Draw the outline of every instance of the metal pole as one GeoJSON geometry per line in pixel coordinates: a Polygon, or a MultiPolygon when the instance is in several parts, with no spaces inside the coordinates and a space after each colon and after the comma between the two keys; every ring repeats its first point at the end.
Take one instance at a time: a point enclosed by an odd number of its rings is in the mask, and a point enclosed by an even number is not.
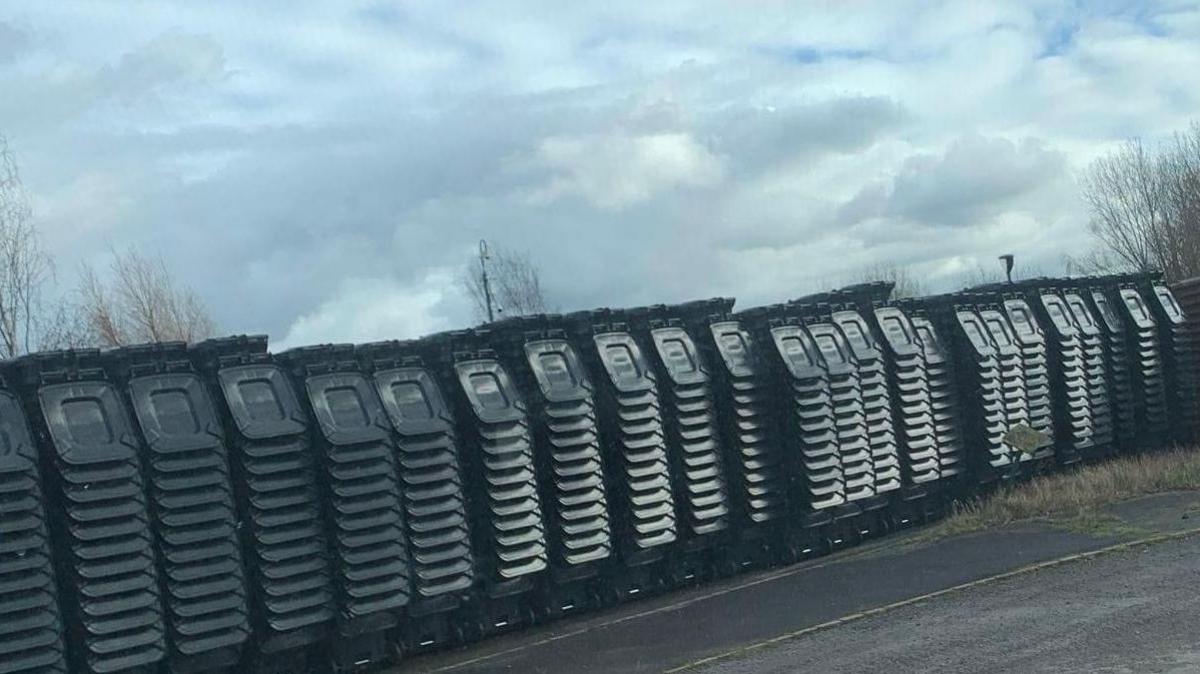
{"type": "Polygon", "coordinates": [[[493,303],[487,271],[488,249],[486,240],[481,239],[479,243],[479,251],[483,292],[485,296],[486,309],[489,323],[494,321],[494,316],[493,303]]]}

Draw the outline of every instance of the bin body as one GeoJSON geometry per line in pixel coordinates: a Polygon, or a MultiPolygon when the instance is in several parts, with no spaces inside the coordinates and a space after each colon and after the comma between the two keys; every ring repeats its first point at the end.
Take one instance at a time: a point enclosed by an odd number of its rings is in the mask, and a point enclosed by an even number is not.
{"type": "Polygon", "coordinates": [[[225,427],[242,532],[242,554],[246,562],[254,640],[254,666],[263,671],[281,671],[308,666],[308,650],[328,637],[337,614],[330,546],[324,522],[319,481],[319,461],[311,443],[309,413],[286,371],[266,351],[266,338],[241,338],[211,340],[192,346],[193,358],[216,386],[215,396],[225,427]]]}
{"type": "Polygon", "coordinates": [[[385,633],[398,625],[411,596],[411,571],[403,518],[402,492],[396,458],[397,450],[381,400],[368,377],[361,371],[351,345],[329,345],[292,349],[276,356],[277,361],[288,368],[295,390],[303,395],[310,415],[307,420],[319,482],[321,520],[328,536],[332,567],[336,635],[329,651],[335,668],[346,669],[386,660],[391,655],[385,633]]]}
{"type": "Polygon", "coordinates": [[[142,447],[144,477],[147,481],[149,507],[163,589],[170,671],[182,673],[219,670],[237,665],[250,634],[249,597],[237,528],[238,521],[226,439],[208,388],[193,368],[182,342],[122,348],[107,354],[105,360],[128,396],[142,447]]]}
{"type": "Polygon", "coordinates": [[[65,674],[67,666],[62,619],[58,603],[46,500],[48,493],[42,478],[38,451],[20,401],[0,380],[0,530],[0,658],[6,671],[15,673],[65,674]]]}
{"type": "Polygon", "coordinates": [[[679,532],[658,382],[647,356],[624,322],[614,320],[606,309],[565,315],[564,322],[585,370],[592,374],[601,440],[602,460],[606,467],[607,499],[611,513],[614,544],[626,574],[637,572],[638,579],[619,591],[639,593],[666,570],[658,567],[676,548],[679,532]]]}
{"type": "Polygon", "coordinates": [[[73,672],[107,672],[157,666],[167,658],[166,616],[155,554],[151,514],[140,456],[141,446],[133,428],[127,405],[119,388],[109,380],[97,350],[39,353],[16,362],[23,394],[42,410],[36,426],[51,444],[41,450],[46,458],[46,498],[52,540],[56,542],[55,565],[60,584],[66,639],[73,672]]]}

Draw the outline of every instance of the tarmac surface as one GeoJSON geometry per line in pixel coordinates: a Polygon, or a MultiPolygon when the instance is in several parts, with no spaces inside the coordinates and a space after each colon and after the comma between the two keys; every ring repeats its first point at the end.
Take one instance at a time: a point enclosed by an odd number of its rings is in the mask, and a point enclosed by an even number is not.
{"type": "Polygon", "coordinates": [[[838,672],[886,671],[891,672],[1200,672],[1200,546],[1198,535],[1079,561],[947,595],[792,640],[689,671],[698,674],[779,674],[805,671],[838,672]]]}
{"type": "Polygon", "coordinates": [[[1084,534],[1037,523],[929,542],[918,532],[895,535],[871,544],[795,566],[764,571],[489,640],[460,651],[412,658],[391,672],[524,673],[662,672],[682,669],[715,673],[748,672],[915,670],[1023,671],[1042,666],[1056,671],[1083,661],[1075,644],[1085,644],[1094,666],[1107,654],[1118,664],[1122,653],[1103,647],[1104,643],[1120,644],[1139,665],[1149,665],[1155,639],[1164,638],[1178,658],[1161,666],[1200,667],[1200,656],[1180,649],[1190,633],[1200,642],[1200,622],[1195,619],[1200,593],[1178,590],[1200,586],[1200,536],[1064,565],[965,590],[831,628],[790,636],[839,619],[1062,557],[1092,551],[1157,532],[1200,528],[1200,494],[1179,492],[1116,505],[1107,512],[1121,524],[1084,534]],[[1153,626],[1153,637],[1137,637],[1142,620],[1153,626]],[[1111,631],[1124,639],[1104,638],[1111,631]]]}

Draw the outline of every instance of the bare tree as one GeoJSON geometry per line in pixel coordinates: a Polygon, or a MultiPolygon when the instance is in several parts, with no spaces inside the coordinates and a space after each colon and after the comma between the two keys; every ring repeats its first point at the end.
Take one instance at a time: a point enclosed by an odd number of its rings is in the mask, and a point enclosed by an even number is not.
{"type": "Polygon", "coordinates": [[[28,352],[37,341],[43,285],[53,276],[52,258],[42,249],[38,232],[34,226],[30,201],[22,183],[15,158],[4,137],[0,134],[0,357],[9,358],[28,352]]]}
{"type": "Polygon", "coordinates": [[[1091,212],[1090,228],[1099,245],[1099,250],[1073,260],[1082,271],[1140,271],[1161,270],[1169,281],[1179,280],[1200,274],[1200,124],[1194,124],[1185,132],[1175,134],[1172,141],[1155,151],[1148,150],[1140,140],[1131,140],[1118,150],[1095,161],[1081,179],[1082,194],[1091,212]]]}
{"type": "Polygon", "coordinates": [[[215,325],[203,303],[192,289],[179,287],[161,257],[149,258],[131,248],[124,251],[111,250],[110,279],[107,283],[88,265],[81,266],[79,295],[88,330],[102,346],[118,346],[142,342],[181,340],[191,342],[213,336],[215,325]]]}
{"type": "Polygon", "coordinates": [[[52,309],[44,311],[41,317],[37,346],[39,350],[73,349],[98,346],[100,342],[88,321],[88,316],[80,305],[65,298],[54,304],[52,309]]]}
{"type": "MultiPolygon", "coordinates": [[[[501,248],[493,248],[488,251],[486,260],[488,287],[491,294],[496,317],[528,315],[547,312],[547,304],[541,283],[539,270],[527,253],[501,248]]],[[[487,306],[488,300],[485,288],[483,267],[480,260],[473,260],[464,273],[463,284],[474,305],[476,318],[482,322],[488,319],[487,306]]]]}
{"type": "Polygon", "coordinates": [[[926,290],[921,280],[912,272],[911,268],[883,263],[879,263],[865,268],[857,275],[857,280],[863,282],[884,281],[893,283],[892,299],[898,299],[916,297],[926,294],[926,290]]]}
{"type": "Polygon", "coordinates": [[[1180,280],[1200,275],[1200,123],[1193,123],[1187,132],[1175,134],[1172,144],[1158,159],[1158,172],[1166,214],[1155,247],[1161,269],[1170,280],[1180,280]]]}

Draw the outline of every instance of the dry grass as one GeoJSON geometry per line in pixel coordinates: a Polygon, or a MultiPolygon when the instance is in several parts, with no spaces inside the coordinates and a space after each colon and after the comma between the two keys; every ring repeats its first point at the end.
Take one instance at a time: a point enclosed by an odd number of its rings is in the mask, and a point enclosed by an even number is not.
{"type": "Polygon", "coordinates": [[[1066,473],[1041,476],[1020,484],[1003,488],[974,502],[956,505],[951,515],[934,529],[933,533],[938,537],[976,531],[1028,520],[1051,520],[1073,524],[1074,528],[1101,529],[1114,520],[1099,512],[1103,506],[1134,497],[1171,491],[1200,489],[1200,450],[1178,450],[1119,458],[1066,473]]]}

